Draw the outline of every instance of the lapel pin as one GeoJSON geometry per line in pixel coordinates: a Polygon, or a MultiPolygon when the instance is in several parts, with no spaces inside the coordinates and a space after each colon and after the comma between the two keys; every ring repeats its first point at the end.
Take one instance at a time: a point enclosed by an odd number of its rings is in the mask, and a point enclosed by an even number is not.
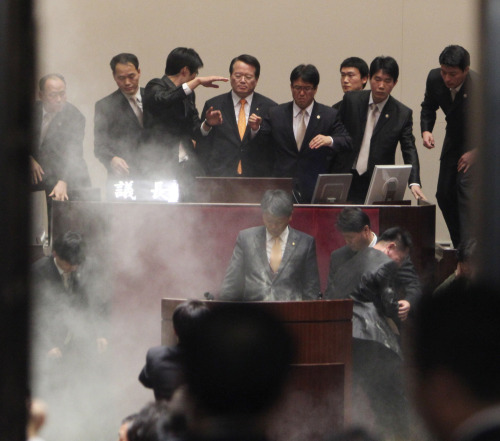
{"type": "Polygon", "coordinates": [[[389,114],[385,114],[385,118],[388,119],[389,118],[389,114]]]}
{"type": "Polygon", "coordinates": [[[320,119],[322,117],[319,115],[317,115],[317,119],[320,119]]]}
{"type": "Polygon", "coordinates": [[[292,242],[292,245],[295,246],[295,242],[292,242]]]}
{"type": "Polygon", "coordinates": [[[467,98],[467,94],[465,94],[464,93],[463,98],[467,98]]]}
{"type": "Polygon", "coordinates": [[[259,108],[254,109],[257,111],[259,111],[259,108]]]}

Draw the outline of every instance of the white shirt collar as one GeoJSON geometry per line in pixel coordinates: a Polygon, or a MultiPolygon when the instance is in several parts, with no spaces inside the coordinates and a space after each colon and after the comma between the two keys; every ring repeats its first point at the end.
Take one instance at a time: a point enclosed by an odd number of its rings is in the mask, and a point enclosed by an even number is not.
{"type": "MultiPolygon", "coordinates": [[[[298,116],[302,110],[295,102],[294,100],[293,103],[293,116],[294,118],[298,116]]],[[[311,116],[313,106],[314,106],[315,101],[313,99],[313,102],[305,109],[308,116],[311,116]]]]}
{"type": "MultiPolygon", "coordinates": [[[[289,226],[287,226],[280,235],[279,237],[280,237],[282,243],[286,243],[288,238],[289,232],[289,226]]],[[[269,233],[267,229],[266,230],[266,241],[268,242],[275,239],[274,238],[270,233],[269,233]]]]}
{"type": "MultiPolygon", "coordinates": [[[[231,93],[234,107],[239,106],[241,98],[232,90],[231,89],[231,93]]],[[[254,94],[254,92],[253,91],[250,95],[244,98],[249,107],[250,108],[254,94]]]]}
{"type": "MultiPolygon", "coordinates": [[[[383,101],[379,103],[375,104],[378,108],[380,114],[381,113],[390,96],[389,94],[388,97],[383,101]]],[[[375,102],[373,100],[373,95],[370,91],[369,105],[370,105],[375,102]]]]}

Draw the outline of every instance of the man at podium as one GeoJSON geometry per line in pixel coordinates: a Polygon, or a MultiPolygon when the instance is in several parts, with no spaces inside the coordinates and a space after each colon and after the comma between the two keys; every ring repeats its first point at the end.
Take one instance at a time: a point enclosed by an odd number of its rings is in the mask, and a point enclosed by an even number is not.
{"type": "Polygon", "coordinates": [[[292,195],[282,190],[267,190],[261,201],[264,225],[247,229],[240,232],[221,288],[220,299],[225,300],[256,301],[283,301],[314,300],[318,298],[320,287],[316,253],[315,239],[311,236],[291,228],[289,224],[292,218],[293,204],[292,195]]]}

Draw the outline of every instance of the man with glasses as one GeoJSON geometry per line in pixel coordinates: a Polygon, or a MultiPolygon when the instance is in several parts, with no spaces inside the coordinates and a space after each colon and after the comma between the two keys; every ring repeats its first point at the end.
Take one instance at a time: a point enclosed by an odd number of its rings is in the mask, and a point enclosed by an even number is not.
{"type": "Polygon", "coordinates": [[[208,100],[205,104],[202,114],[217,111],[221,112],[221,119],[212,127],[205,120],[201,130],[202,136],[197,147],[198,151],[203,157],[207,176],[271,176],[273,160],[272,152],[264,145],[255,143],[255,132],[250,128],[261,118],[267,116],[269,108],[277,105],[274,101],[254,91],[257,85],[260,74],[260,64],[256,57],[244,54],[233,59],[229,65],[231,91],[208,100]]]}
{"type": "Polygon", "coordinates": [[[293,69],[290,76],[291,89],[293,101],[271,108],[268,116],[265,120],[259,134],[260,139],[270,138],[275,155],[275,162],[272,174],[277,177],[293,177],[295,195],[299,202],[310,203],[318,175],[322,173],[336,173],[348,171],[344,166],[346,162],[342,157],[351,152],[351,138],[339,119],[337,110],[325,105],[317,103],[314,99],[318,86],[320,77],[317,68],[310,64],[301,64],[293,69]]]}
{"type": "Polygon", "coordinates": [[[42,77],[39,82],[39,96],[40,100],[35,103],[35,126],[36,132],[35,137],[37,141],[30,157],[31,171],[31,181],[33,185],[33,190],[45,190],[48,198],[60,201],[69,200],[68,191],[84,187],[90,187],[90,179],[86,163],[83,157],[83,143],[85,123],[85,117],[76,107],[66,101],[66,81],[62,75],[54,73],[42,77]]]}

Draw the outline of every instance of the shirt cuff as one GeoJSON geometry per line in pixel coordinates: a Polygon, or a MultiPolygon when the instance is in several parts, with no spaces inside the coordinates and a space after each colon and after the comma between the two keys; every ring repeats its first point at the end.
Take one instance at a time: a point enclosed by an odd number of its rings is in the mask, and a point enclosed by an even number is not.
{"type": "Polygon", "coordinates": [[[188,83],[184,83],[183,82],[182,87],[184,91],[187,96],[191,94],[192,92],[192,91],[187,84],[188,83]]]}

